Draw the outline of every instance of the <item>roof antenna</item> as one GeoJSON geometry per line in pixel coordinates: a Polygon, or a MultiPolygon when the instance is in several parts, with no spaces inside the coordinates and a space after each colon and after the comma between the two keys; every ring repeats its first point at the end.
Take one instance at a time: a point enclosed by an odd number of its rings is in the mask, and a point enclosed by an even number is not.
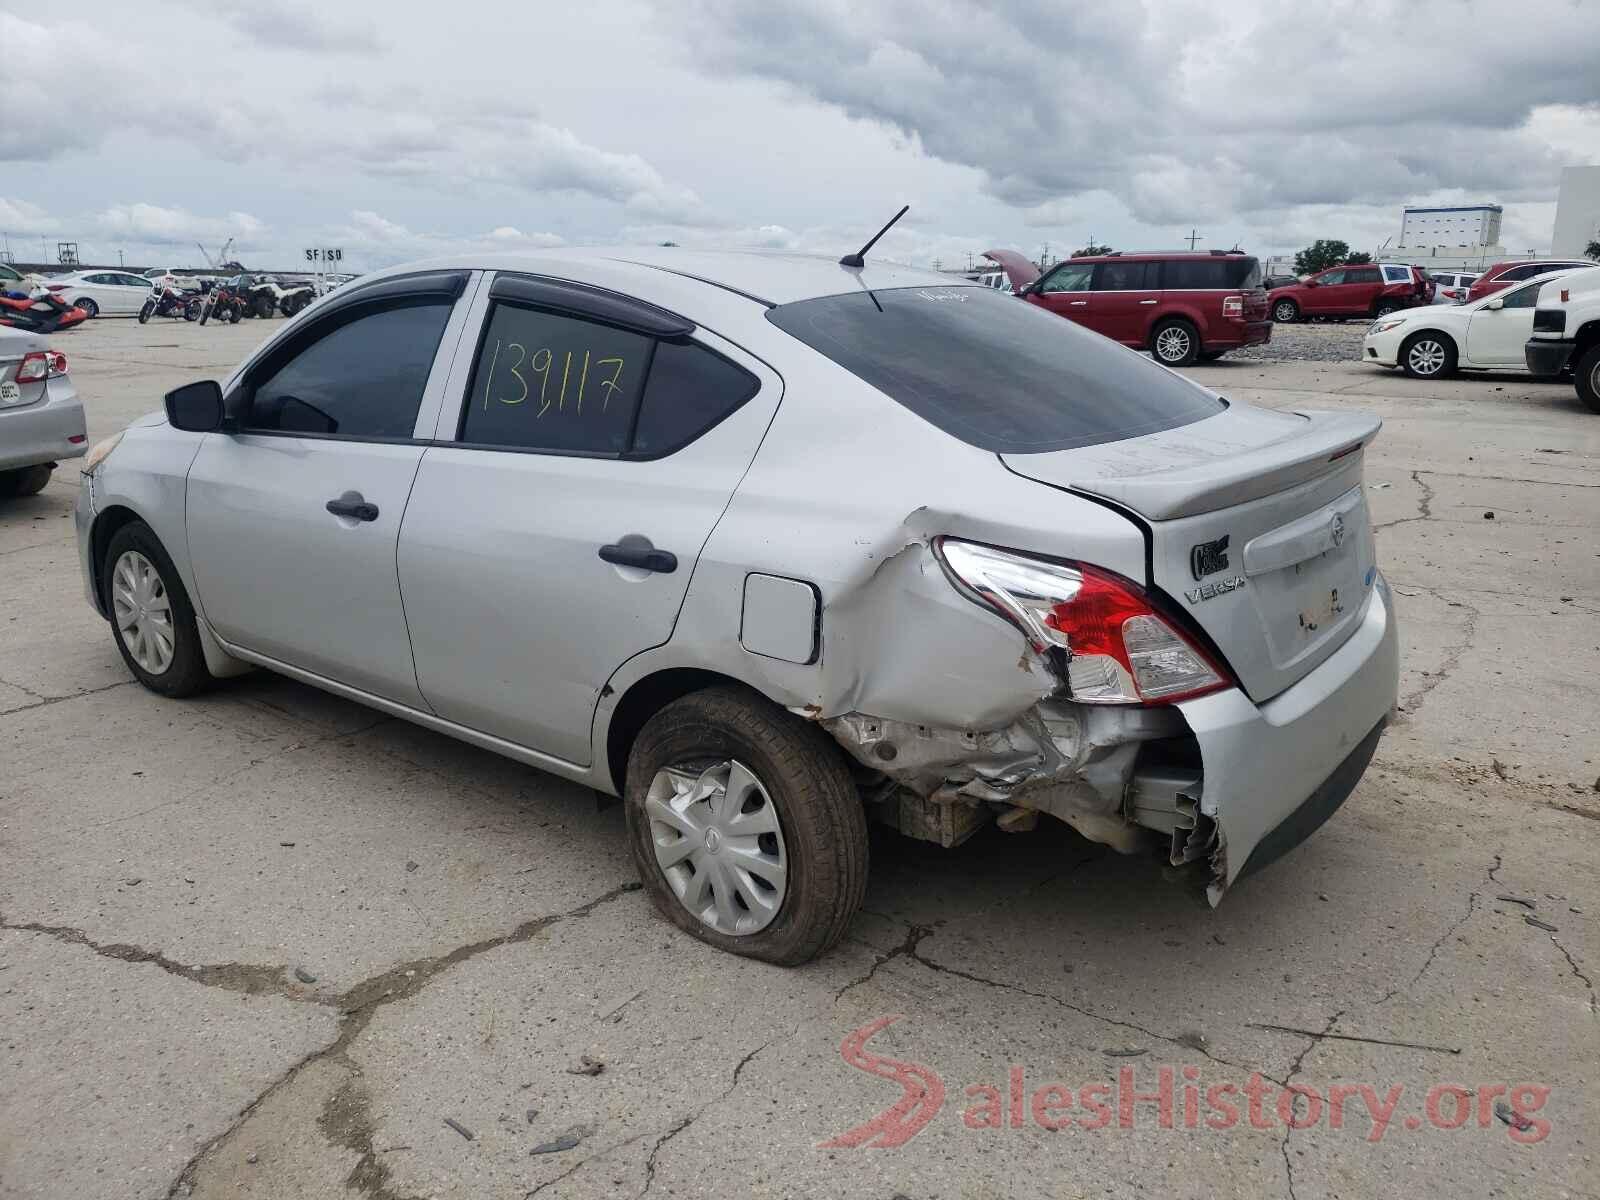
{"type": "Polygon", "coordinates": [[[905,205],[858,252],[844,256],[838,261],[841,266],[859,269],[865,267],[865,255],[876,243],[909,209],[909,205],[905,205]]]}

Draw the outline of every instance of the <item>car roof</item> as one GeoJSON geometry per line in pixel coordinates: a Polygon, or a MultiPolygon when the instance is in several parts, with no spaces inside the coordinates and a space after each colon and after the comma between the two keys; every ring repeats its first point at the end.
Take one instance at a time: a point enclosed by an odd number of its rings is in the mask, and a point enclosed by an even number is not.
{"type": "Polygon", "coordinates": [[[708,283],[767,304],[780,304],[867,289],[910,287],[978,287],[976,282],[871,257],[862,269],[842,267],[834,256],[782,252],[701,250],[672,247],[600,247],[550,250],[536,253],[495,253],[434,259],[363,276],[363,282],[409,270],[446,269],[568,274],[585,263],[631,266],[641,271],[664,271],[708,283]]]}

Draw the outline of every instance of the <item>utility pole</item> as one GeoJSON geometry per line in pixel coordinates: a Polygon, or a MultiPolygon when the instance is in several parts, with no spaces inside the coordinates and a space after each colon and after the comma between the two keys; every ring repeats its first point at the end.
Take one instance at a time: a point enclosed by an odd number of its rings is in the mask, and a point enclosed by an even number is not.
{"type": "Polygon", "coordinates": [[[123,250],[119,249],[118,251],[119,261],[119,268],[122,268],[124,265],[124,261],[123,250]]]}
{"type": "Polygon", "coordinates": [[[1042,247],[1039,267],[1042,270],[1048,269],[1050,264],[1049,257],[1049,242],[1045,242],[1042,247]]]}
{"type": "Polygon", "coordinates": [[[942,266],[942,260],[936,257],[933,261],[933,267],[936,272],[940,271],[942,266]]]}
{"type": "Polygon", "coordinates": [[[1196,230],[1192,227],[1191,234],[1186,238],[1189,244],[1189,248],[1192,252],[1195,247],[1195,243],[1200,240],[1205,240],[1203,235],[1198,235],[1196,230]]]}

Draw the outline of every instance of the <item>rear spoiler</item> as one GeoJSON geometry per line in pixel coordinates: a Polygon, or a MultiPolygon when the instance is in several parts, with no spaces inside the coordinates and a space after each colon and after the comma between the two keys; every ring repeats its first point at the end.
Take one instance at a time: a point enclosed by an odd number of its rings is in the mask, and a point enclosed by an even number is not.
{"type": "Polygon", "coordinates": [[[1222,458],[1197,455],[1196,463],[1142,473],[1074,481],[1072,489],[1116,502],[1152,520],[1169,520],[1221,509],[1271,495],[1338,469],[1338,464],[1371,444],[1382,425],[1381,420],[1369,414],[1304,411],[1296,414],[1308,419],[1305,428],[1294,435],[1222,458]]]}

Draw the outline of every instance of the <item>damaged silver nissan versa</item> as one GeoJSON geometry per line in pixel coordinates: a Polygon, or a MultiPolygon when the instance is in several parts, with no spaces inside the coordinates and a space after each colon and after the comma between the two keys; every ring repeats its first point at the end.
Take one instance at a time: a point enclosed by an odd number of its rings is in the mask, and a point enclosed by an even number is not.
{"type": "Polygon", "coordinates": [[[678,926],[720,947],[779,963],[802,963],[840,938],[865,888],[869,818],[950,847],[991,821],[1018,832],[1049,816],[1122,851],[1157,850],[1217,900],[1232,883],[1307,837],[1344,801],[1365,768],[1397,696],[1397,629],[1363,501],[1363,453],[1380,426],[1367,415],[1266,411],[1224,399],[1116,343],[992,290],[906,269],[800,257],[634,249],[435,261],[381,272],[344,286],[287,323],[223,382],[194,383],[90,455],[76,515],[86,587],[134,676],[157,693],[186,696],[220,677],[262,666],[624,798],[631,847],[648,892],[678,926]]]}

